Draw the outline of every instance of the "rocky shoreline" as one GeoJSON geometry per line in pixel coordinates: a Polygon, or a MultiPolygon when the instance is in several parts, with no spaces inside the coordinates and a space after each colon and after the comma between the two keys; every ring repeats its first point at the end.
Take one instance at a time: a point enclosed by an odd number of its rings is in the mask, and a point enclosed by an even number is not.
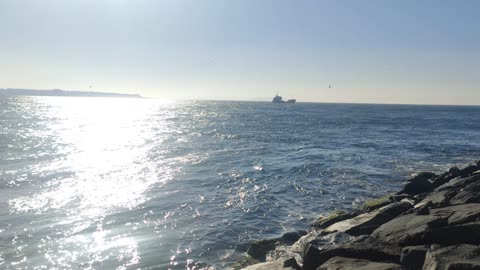
{"type": "Polygon", "coordinates": [[[250,245],[246,256],[231,267],[233,269],[258,270],[269,270],[284,269],[307,270],[374,269],[378,270],[397,269],[443,269],[447,270],[480,269],[480,160],[460,169],[455,167],[440,175],[429,172],[418,173],[410,178],[401,192],[366,202],[360,211],[353,213],[337,211],[314,222],[309,230],[286,233],[281,238],[261,240],[250,245]]]}

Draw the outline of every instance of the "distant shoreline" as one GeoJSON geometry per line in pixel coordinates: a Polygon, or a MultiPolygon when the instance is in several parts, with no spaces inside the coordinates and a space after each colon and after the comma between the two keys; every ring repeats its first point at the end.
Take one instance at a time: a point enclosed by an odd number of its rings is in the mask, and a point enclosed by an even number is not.
{"type": "Polygon", "coordinates": [[[0,95],[13,96],[50,96],[73,97],[105,97],[128,98],[144,98],[138,94],[126,94],[106,92],[84,91],[70,91],[58,89],[48,90],[24,89],[9,88],[1,89],[0,87],[0,95]]]}

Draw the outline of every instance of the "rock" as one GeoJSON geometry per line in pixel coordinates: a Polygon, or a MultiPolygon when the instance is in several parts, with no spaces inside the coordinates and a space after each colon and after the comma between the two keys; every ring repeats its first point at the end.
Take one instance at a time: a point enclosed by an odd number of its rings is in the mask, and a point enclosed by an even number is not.
{"type": "MultiPolygon", "coordinates": [[[[452,228],[452,225],[462,224],[477,220],[480,216],[480,204],[465,204],[435,209],[431,209],[429,215],[417,215],[414,213],[400,216],[382,225],[372,233],[372,236],[387,242],[396,243],[402,246],[411,245],[417,245],[437,243],[442,244],[447,242],[452,243],[461,243],[461,239],[449,239],[450,237],[454,238],[456,235],[449,235],[439,239],[434,239],[428,235],[436,235],[440,237],[439,230],[435,231],[431,230],[448,225],[452,231],[457,231],[461,232],[461,228],[452,228]]],[[[471,235],[476,235],[479,233],[474,233],[471,235]]],[[[470,229],[464,228],[468,231],[470,229]]]]}
{"type": "Polygon", "coordinates": [[[380,262],[388,262],[399,263],[401,250],[399,247],[382,242],[372,238],[367,238],[362,241],[327,247],[319,247],[308,243],[303,252],[303,270],[311,270],[315,269],[330,259],[337,256],[350,258],[363,259],[380,262]]]}
{"type": "Polygon", "coordinates": [[[448,245],[469,244],[480,245],[480,222],[472,222],[469,223],[451,226],[447,226],[434,228],[421,233],[417,239],[412,239],[411,244],[433,244],[448,245]]]}
{"type": "Polygon", "coordinates": [[[467,177],[471,175],[475,172],[480,169],[480,168],[476,166],[478,165],[472,165],[468,166],[460,171],[460,175],[463,179],[463,177],[467,177]]]}
{"type": "Polygon", "coordinates": [[[480,204],[473,203],[471,204],[457,205],[448,207],[431,210],[431,212],[437,215],[441,215],[444,217],[448,216],[448,224],[451,225],[461,224],[474,221],[480,217],[480,204]]]}
{"type": "Polygon", "coordinates": [[[434,192],[430,194],[422,200],[422,201],[415,205],[415,209],[422,207],[430,202],[431,204],[430,208],[436,208],[448,206],[450,203],[450,199],[455,196],[456,192],[457,191],[451,190],[445,190],[438,192],[434,192]]]}
{"type": "Polygon", "coordinates": [[[421,270],[424,264],[425,258],[427,252],[430,248],[430,246],[427,246],[423,245],[421,246],[410,246],[403,248],[400,261],[402,265],[407,267],[408,269],[413,270],[421,270]]]}
{"type": "Polygon", "coordinates": [[[412,195],[406,194],[395,194],[397,195],[392,195],[390,198],[390,200],[394,202],[398,202],[404,199],[409,199],[414,200],[414,197],[412,195]]]}
{"type": "Polygon", "coordinates": [[[437,178],[438,176],[438,175],[432,172],[421,172],[412,175],[412,178],[408,179],[409,182],[415,181],[417,178],[432,179],[437,178]]]}
{"type": "Polygon", "coordinates": [[[342,232],[353,235],[358,235],[369,234],[381,225],[393,219],[397,216],[405,212],[414,206],[411,203],[403,201],[394,203],[388,205],[369,213],[365,213],[357,216],[351,219],[345,220],[334,224],[323,230],[330,233],[335,231],[342,232]]]}
{"type": "Polygon", "coordinates": [[[434,204],[430,201],[428,201],[425,203],[415,207],[416,208],[414,212],[415,213],[418,215],[429,215],[430,213],[430,209],[433,205],[434,204]]]}
{"type": "Polygon", "coordinates": [[[449,171],[441,175],[433,180],[433,185],[435,188],[438,187],[459,176],[462,174],[461,170],[456,167],[452,167],[449,171]]]}
{"type": "Polygon", "coordinates": [[[382,263],[359,259],[355,259],[342,257],[333,257],[316,269],[319,270],[371,270],[369,269],[378,270],[400,270],[402,269],[400,265],[392,263],[382,263]]]}
{"type": "Polygon", "coordinates": [[[398,194],[403,194],[416,195],[418,194],[433,191],[434,187],[432,183],[428,178],[424,177],[414,177],[416,178],[412,178],[398,194]]]}
{"type": "Polygon", "coordinates": [[[334,232],[336,233],[331,233],[320,237],[313,240],[308,243],[313,244],[316,246],[319,246],[326,247],[330,246],[343,244],[356,242],[361,241],[364,239],[362,236],[352,236],[348,234],[341,232],[334,232]]]}
{"type": "Polygon", "coordinates": [[[256,259],[260,261],[265,261],[266,259],[266,254],[270,251],[274,250],[276,246],[280,244],[280,242],[276,239],[269,239],[267,240],[262,240],[255,242],[251,245],[247,251],[247,254],[256,259]]]}
{"type": "Polygon", "coordinates": [[[335,223],[354,217],[354,215],[343,211],[334,211],[329,215],[325,217],[321,217],[316,220],[312,225],[313,227],[322,229],[327,227],[335,223]]]}
{"type": "Polygon", "coordinates": [[[301,231],[289,232],[285,233],[281,238],[285,244],[290,245],[294,243],[300,239],[303,236],[307,234],[307,231],[303,230],[299,230],[301,231]]]}
{"type": "Polygon", "coordinates": [[[332,233],[328,233],[316,231],[312,231],[306,235],[301,237],[298,241],[289,248],[283,248],[286,246],[280,246],[275,249],[273,256],[269,256],[273,253],[267,253],[267,259],[280,257],[294,257],[301,256],[307,244],[312,244],[315,246],[319,246],[326,247],[338,245],[357,241],[362,239],[362,237],[354,236],[345,233],[339,232],[332,233]]]}
{"type": "Polygon", "coordinates": [[[293,258],[289,258],[291,259],[283,259],[267,262],[252,265],[242,269],[246,270],[300,270],[301,268],[297,263],[295,259],[293,258]]]}
{"type": "Polygon", "coordinates": [[[428,251],[426,255],[425,262],[423,269],[428,270],[447,270],[476,269],[480,269],[480,247],[471,245],[457,245],[428,251]]]}
{"type": "Polygon", "coordinates": [[[480,180],[480,174],[474,174],[474,175],[464,178],[457,178],[450,181],[436,188],[435,191],[439,191],[455,189],[460,189],[472,183],[480,180]]]}
{"type": "Polygon", "coordinates": [[[391,199],[391,196],[387,195],[386,195],[379,198],[366,201],[363,205],[362,207],[362,211],[366,212],[370,212],[377,209],[387,205],[393,202],[391,199]]]}
{"type": "Polygon", "coordinates": [[[260,263],[261,262],[249,256],[243,256],[242,258],[237,261],[237,262],[230,266],[231,269],[237,270],[242,269],[248,266],[260,263]]]}
{"type": "Polygon", "coordinates": [[[451,197],[450,203],[453,205],[459,204],[476,203],[480,203],[480,181],[477,181],[467,185],[463,188],[452,198],[451,197]]]}

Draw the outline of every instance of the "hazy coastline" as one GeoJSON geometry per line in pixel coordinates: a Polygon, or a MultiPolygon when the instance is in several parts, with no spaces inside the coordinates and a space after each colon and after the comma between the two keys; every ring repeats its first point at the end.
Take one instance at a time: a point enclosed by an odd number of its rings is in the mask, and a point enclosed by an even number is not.
{"type": "Polygon", "coordinates": [[[47,90],[28,89],[10,88],[0,88],[0,95],[11,96],[55,96],[78,97],[105,97],[128,98],[142,98],[141,94],[127,94],[107,92],[87,91],[74,91],[57,89],[47,90]]]}

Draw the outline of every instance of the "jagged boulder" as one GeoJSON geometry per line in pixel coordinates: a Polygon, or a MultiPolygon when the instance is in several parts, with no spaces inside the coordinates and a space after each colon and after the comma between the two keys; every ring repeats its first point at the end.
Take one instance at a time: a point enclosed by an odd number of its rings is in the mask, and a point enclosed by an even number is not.
{"type": "MultiPolygon", "coordinates": [[[[480,218],[480,204],[465,204],[435,209],[431,209],[429,215],[420,215],[413,213],[400,216],[382,225],[372,233],[372,236],[387,242],[397,243],[402,246],[411,245],[417,245],[439,243],[437,244],[448,243],[462,243],[462,238],[451,235],[442,236],[442,231],[449,230],[461,232],[462,228],[451,226],[465,223],[472,222],[480,218]],[[434,239],[433,235],[439,236],[439,239],[434,239]]],[[[464,229],[468,231],[471,230],[466,227],[464,229]]],[[[472,225],[470,228],[476,227],[472,225]]],[[[472,234],[475,235],[480,233],[472,234]]]]}
{"type": "Polygon", "coordinates": [[[401,265],[406,267],[407,269],[414,270],[420,270],[422,269],[424,264],[425,258],[427,252],[430,248],[430,246],[423,245],[421,246],[409,246],[402,249],[402,252],[400,261],[401,265]]]}
{"type": "Polygon", "coordinates": [[[410,239],[412,244],[429,244],[452,245],[465,244],[480,245],[480,222],[470,222],[470,223],[448,226],[440,227],[425,231],[419,235],[419,237],[410,239]]]}
{"type": "Polygon", "coordinates": [[[480,181],[476,181],[467,185],[463,188],[450,199],[450,204],[454,205],[461,204],[476,203],[480,203],[480,181]]]}
{"type": "Polygon", "coordinates": [[[426,270],[461,270],[480,269],[480,247],[471,245],[456,245],[458,246],[453,246],[441,248],[435,250],[431,250],[427,252],[423,269],[426,270]]]}
{"type": "Polygon", "coordinates": [[[281,240],[284,244],[290,245],[294,243],[300,239],[303,236],[307,234],[307,231],[303,230],[298,230],[300,231],[288,232],[282,235],[281,240]]]}
{"type": "Polygon", "coordinates": [[[324,231],[329,232],[336,232],[334,231],[343,232],[353,235],[358,235],[369,234],[381,225],[393,219],[399,215],[407,211],[413,207],[412,203],[407,201],[402,201],[400,202],[392,203],[377,210],[359,215],[351,219],[348,219],[334,224],[324,229],[324,231]]]}
{"type": "Polygon", "coordinates": [[[434,188],[438,187],[450,181],[450,180],[462,175],[462,171],[457,167],[453,167],[449,169],[449,171],[439,176],[432,181],[434,188]]]}
{"type": "Polygon", "coordinates": [[[316,269],[319,270],[377,270],[402,270],[402,267],[400,265],[392,263],[387,263],[373,262],[368,260],[356,259],[341,257],[333,257],[316,269]]]}
{"type": "Polygon", "coordinates": [[[360,241],[333,246],[324,247],[311,244],[307,244],[303,253],[303,270],[314,270],[328,260],[336,256],[369,260],[379,262],[386,262],[399,263],[400,259],[401,249],[397,246],[386,243],[373,238],[367,238],[360,241]]]}
{"type": "Polygon", "coordinates": [[[252,243],[248,250],[247,249],[247,254],[251,256],[251,257],[255,259],[263,262],[266,260],[266,256],[268,252],[274,250],[276,246],[280,244],[280,242],[276,239],[265,239],[267,240],[262,240],[252,243]]]}
{"type": "Polygon", "coordinates": [[[456,191],[452,190],[443,190],[445,191],[434,192],[425,197],[423,200],[416,204],[414,208],[418,209],[422,207],[430,202],[431,205],[430,208],[436,208],[448,206],[450,205],[450,199],[454,197],[456,195],[456,191]]]}
{"type": "Polygon", "coordinates": [[[398,194],[402,194],[415,195],[423,193],[432,191],[434,188],[434,186],[431,180],[432,178],[436,176],[435,174],[427,173],[421,173],[408,180],[409,181],[402,190],[403,191],[398,192],[398,194]]]}
{"type": "Polygon", "coordinates": [[[460,189],[465,187],[470,184],[475,182],[480,181],[480,174],[474,174],[474,175],[464,178],[457,178],[450,181],[436,188],[435,191],[439,191],[456,189],[460,189]]]}

